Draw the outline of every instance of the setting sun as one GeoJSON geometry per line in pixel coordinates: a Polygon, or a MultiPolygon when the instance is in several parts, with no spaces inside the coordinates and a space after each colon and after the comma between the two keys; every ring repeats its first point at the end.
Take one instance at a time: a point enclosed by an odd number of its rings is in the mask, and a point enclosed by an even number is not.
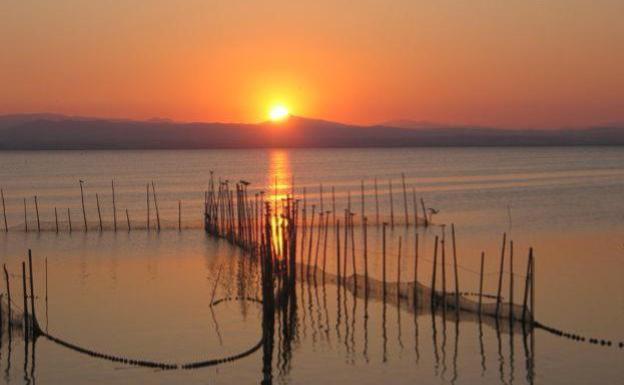
{"type": "Polygon", "coordinates": [[[289,112],[288,108],[283,105],[276,105],[271,108],[269,112],[269,117],[271,121],[279,121],[283,120],[289,116],[289,112]]]}

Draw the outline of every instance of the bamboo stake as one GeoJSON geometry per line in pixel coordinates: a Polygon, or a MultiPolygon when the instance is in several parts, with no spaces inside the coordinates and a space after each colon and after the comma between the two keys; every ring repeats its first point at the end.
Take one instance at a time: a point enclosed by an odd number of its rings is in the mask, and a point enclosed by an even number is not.
{"type": "Polygon", "coordinates": [[[320,197],[320,213],[324,213],[324,207],[323,190],[323,185],[321,182],[319,187],[320,197]]]}
{"type": "Polygon", "coordinates": [[[454,224],[451,224],[452,237],[453,257],[454,268],[455,288],[455,303],[456,313],[459,314],[459,291],[458,268],[457,260],[456,245],[456,241],[454,224]]]}
{"type": "Polygon", "coordinates": [[[31,320],[32,330],[33,336],[37,331],[37,322],[35,308],[35,302],[34,285],[33,280],[32,257],[32,253],[30,248],[28,251],[28,258],[29,280],[30,287],[31,309],[31,320]]]}
{"type": "Polygon", "coordinates": [[[484,271],[484,252],[481,253],[480,274],[479,294],[478,311],[479,317],[481,316],[482,308],[482,299],[483,291],[484,271]]]}
{"type": "Polygon", "coordinates": [[[503,235],[503,240],[502,244],[501,255],[499,275],[496,306],[495,315],[498,319],[499,313],[501,300],[502,288],[503,277],[504,261],[506,245],[506,232],[503,235]]]}
{"type": "Polygon", "coordinates": [[[394,229],[394,211],[393,198],[392,185],[392,181],[390,178],[388,182],[389,187],[390,203],[390,204],[391,228],[394,229]]]}
{"type": "Polygon", "coordinates": [[[157,225],[158,232],[159,231],[161,230],[160,221],[159,210],[158,206],[156,193],[154,183],[152,180],[152,191],[155,209],[156,213],[157,225]]]}
{"type": "Polygon", "coordinates": [[[45,300],[46,320],[46,331],[47,333],[48,323],[48,259],[49,258],[45,257],[45,300]]]}
{"type": "Polygon", "coordinates": [[[8,311],[8,317],[9,333],[11,333],[12,317],[12,306],[11,295],[10,284],[9,275],[6,266],[6,264],[3,264],[3,267],[5,279],[7,293],[8,307],[7,305],[8,311]]]}
{"type": "Polygon", "coordinates": [[[405,179],[405,174],[403,173],[401,174],[402,180],[403,195],[404,201],[404,206],[405,222],[405,226],[409,226],[408,204],[407,199],[407,195],[405,179]]]}
{"type": "Polygon", "coordinates": [[[365,194],[364,181],[362,178],[361,183],[361,215],[362,221],[365,216],[365,194]]]}
{"type": "Polygon", "coordinates": [[[400,292],[401,272],[401,262],[402,242],[402,238],[403,237],[399,236],[398,243],[398,247],[397,268],[397,301],[400,307],[400,292]]]}
{"type": "Polygon", "coordinates": [[[447,297],[446,290],[446,260],[445,251],[446,247],[445,234],[445,227],[442,227],[441,253],[442,261],[441,271],[442,273],[442,300],[444,308],[446,308],[446,295],[447,297]]]}
{"type": "Polygon", "coordinates": [[[56,206],[54,209],[55,215],[55,223],[56,233],[60,232],[59,231],[59,229],[58,214],[56,206]]]}
{"type": "Polygon", "coordinates": [[[533,253],[531,247],[529,250],[529,255],[527,263],[527,268],[525,282],[525,286],[523,302],[523,311],[522,318],[523,324],[526,320],[526,316],[528,303],[529,292],[529,288],[531,284],[531,274],[532,268],[531,266],[533,262],[533,253]]]}
{"type": "Polygon", "coordinates": [[[324,235],[323,256],[323,268],[322,266],[323,273],[323,277],[325,277],[326,267],[327,248],[328,230],[329,232],[328,225],[330,211],[326,211],[325,214],[324,235]]]}
{"type": "Polygon", "coordinates": [[[68,222],[69,230],[70,234],[72,231],[72,226],[71,219],[70,210],[68,207],[67,210],[68,222]]]}
{"type": "Polygon", "coordinates": [[[413,201],[414,211],[414,224],[417,228],[418,226],[418,222],[417,209],[418,205],[417,204],[417,200],[415,190],[416,189],[412,188],[413,201]]]}
{"type": "Polygon", "coordinates": [[[418,254],[419,248],[419,236],[418,232],[415,232],[415,238],[414,251],[415,255],[414,262],[414,287],[413,291],[414,301],[414,306],[417,306],[418,292],[418,266],[419,252],[418,254]]]}
{"type": "Polygon", "coordinates": [[[310,271],[311,260],[312,252],[312,247],[314,236],[313,237],[314,231],[314,226],[315,212],[316,206],[312,204],[312,213],[310,225],[310,233],[308,249],[307,262],[306,271],[306,275],[309,275],[310,271]]]}
{"type": "Polygon", "coordinates": [[[21,262],[22,272],[22,278],[23,300],[23,308],[24,326],[23,324],[24,330],[24,336],[27,344],[29,339],[29,327],[30,323],[29,318],[27,297],[28,297],[26,285],[26,273],[25,262],[21,262]]]}
{"type": "Polygon", "coordinates": [[[114,180],[111,180],[112,197],[113,213],[113,219],[114,231],[117,231],[117,223],[116,206],[115,189],[114,184],[114,180]]]}
{"type": "Polygon", "coordinates": [[[364,265],[365,287],[365,294],[367,297],[368,293],[368,266],[367,245],[367,226],[368,228],[367,221],[367,217],[363,217],[363,243],[364,241],[363,250],[364,265]]]}
{"type": "Polygon", "coordinates": [[[355,246],[354,225],[354,221],[353,219],[354,215],[352,212],[349,217],[350,223],[350,228],[351,244],[352,248],[351,252],[352,256],[352,262],[354,281],[354,291],[357,292],[357,272],[356,263],[355,246]]]}
{"type": "Polygon", "coordinates": [[[316,272],[318,268],[318,261],[320,245],[320,241],[323,233],[323,226],[324,222],[323,220],[324,214],[322,210],[319,214],[319,223],[318,228],[319,226],[318,233],[316,243],[316,248],[315,255],[314,264],[315,278],[316,276],[316,272]]]}
{"type": "Polygon", "coordinates": [[[97,208],[99,223],[99,229],[101,233],[103,229],[101,214],[100,206],[99,197],[98,193],[96,193],[96,200],[97,208]]]}
{"type": "Polygon", "coordinates": [[[435,305],[435,289],[436,285],[437,267],[437,262],[438,240],[438,236],[436,235],[434,243],[434,248],[433,269],[432,275],[431,294],[431,306],[434,307],[435,305]]]}
{"type": "Polygon", "coordinates": [[[428,227],[429,223],[428,217],[427,215],[425,206],[423,198],[420,198],[420,200],[422,211],[424,218],[425,223],[425,227],[428,227]]]}
{"type": "Polygon", "coordinates": [[[35,207],[36,211],[37,225],[37,229],[39,233],[41,231],[40,222],[39,212],[38,205],[38,200],[36,195],[35,194],[34,199],[35,207]]]}
{"type": "Polygon", "coordinates": [[[379,205],[378,186],[377,177],[375,177],[374,182],[375,199],[376,213],[376,223],[377,227],[380,223],[379,222],[379,205]]]}
{"type": "Polygon", "coordinates": [[[27,213],[26,202],[26,198],[23,199],[24,207],[24,212],[25,228],[25,232],[28,232],[28,226],[27,213]]]}
{"type": "Polygon", "coordinates": [[[215,281],[213,288],[210,302],[210,306],[212,306],[214,302],[214,298],[216,293],[218,283],[220,278],[221,272],[223,265],[220,265],[219,268],[216,280],[215,281]]]}
{"type": "Polygon", "coordinates": [[[182,223],[181,214],[181,206],[182,204],[180,199],[178,202],[178,227],[180,232],[181,230],[182,223]]]}
{"type": "Polygon", "coordinates": [[[348,238],[349,232],[348,234],[350,222],[349,221],[349,213],[348,209],[345,209],[344,214],[344,241],[343,268],[343,274],[345,281],[346,281],[348,261],[348,238]]]}
{"type": "Polygon", "coordinates": [[[87,219],[86,214],[84,199],[83,184],[84,182],[81,180],[79,180],[80,189],[81,193],[81,202],[83,214],[84,224],[85,228],[85,232],[88,231],[87,219]]]}
{"type": "Polygon", "coordinates": [[[335,188],[333,185],[331,190],[332,200],[332,216],[334,227],[336,224],[336,209],[335,192],[335,188]]]}
{"type": "Polygon", "coordinates": [[[337,268],[338,286],[340,286],[341,280],[341,266],[340,259],[341,261],[340,250],[340,221],[338,218],[336,221],[336,251],[337,259],[336,257],[337,268]]]}
{"type": "Polygon", "coordinates": [[[0,193],[2,201],[3,213],[4,222],[5,232],[8,232],[8,227],[7,220],[6,209],[4,193],[3,189],[0,189],[0,193]]]}
{"type": "Polygon", "coordinates": [[[530,295],[531,317],[531,322],[534,322],[535,316],[535,259],[533,256],[533,252],[532,248],[530,248],[531,258],[531,290],[530,295]]]}
{"type": "Polygon", "coordinates": [[[383,299],[385,303],[386,295],[386,228],[387,224],[385,221],[382,225],[382,272],[383,294],[383,299]]]}
{"type": "Polygon", "coordinates": [[[150,196],[149,183],[146,184],[146,189],[147,215],[147,229],[149,232],[150,228],[150,196]]]}
{"type": "Polygon", "coordinates": [[[513,322],[513,305],[514,283],[513,250],[513,240],[511,240],[510,243],[510,249],[509,260],[510,268],[509,277],[510,281],[509,292],[509,316],[510,322],[513,322]]]}

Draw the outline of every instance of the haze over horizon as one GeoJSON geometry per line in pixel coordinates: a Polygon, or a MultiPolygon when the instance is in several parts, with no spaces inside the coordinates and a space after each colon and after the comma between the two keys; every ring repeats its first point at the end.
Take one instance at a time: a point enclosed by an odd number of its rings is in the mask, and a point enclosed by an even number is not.
{"type": "Polygon", "coordinates": [[[373,0],[352,3],[321,0],[311,5],[279,0],[267,2],[228,1],[224,2],[187,1],[179,5],[166,1],[94,2],[62,0],[51,2],[7,1],[0,6],[4,21],[0,24],[0,41],[4,47],[0,59],[0,113],[49,112],[71,115],[137,119],[164,118],[184,122],[259,122],[267,120],[268,110],[278,103],[287,106],[292,114],[351,124],[368,125],[400,120],[426,121],[445,124],[511,128],[587,127],[624,121],[624,49],[624,25],[619,18],[624,12],[624,2],[611,0],[593,2],[554,0],[546,3],[533,1],[485,2],[423,2],[397,1],[390,4],[373,0]]]}

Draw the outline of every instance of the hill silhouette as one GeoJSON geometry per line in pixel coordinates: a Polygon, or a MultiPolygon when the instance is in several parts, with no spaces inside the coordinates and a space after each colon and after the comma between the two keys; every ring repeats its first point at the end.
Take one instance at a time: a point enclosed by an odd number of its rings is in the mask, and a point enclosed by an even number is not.
{"type": "Polygon", "coordinates": [[[183,123],[160,119],[154,119],[145,121],[64,116],[55,114],[0,115],[0,150],[89,149],[196,149],[219,148],[308,147],[397,147],[420,146],[521,146],[624,145],[624,128],[617,126],[593,127],[581,129],[517,130],[471,127],[454,127],[428,123],[415,127],[394,127],[388,124],[360,126],[294,116],[280,123],[268,122],[253,124],[225,123],[183,123]]]}

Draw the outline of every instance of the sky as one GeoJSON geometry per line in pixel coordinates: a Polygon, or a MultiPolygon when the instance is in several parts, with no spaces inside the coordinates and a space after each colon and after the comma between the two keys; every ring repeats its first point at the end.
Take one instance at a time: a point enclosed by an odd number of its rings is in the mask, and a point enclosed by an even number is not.
{"type": "Polygon", "coordinates": [[[283,103],[292,114],[358,124],[370,124],[405,119],[443,123],[518,128],[579,127],[624,121],[624,0],[481,1],[339,0],[292,1],[286,0],[185,0],[173,1],[153,0],[99,1],[69,0],[3,0],[0,5],[0,113],[51,112],[75,115],[143,119],[159,117],[185,121],[256,122],[266,120],[270,107],[283,103]]]}

